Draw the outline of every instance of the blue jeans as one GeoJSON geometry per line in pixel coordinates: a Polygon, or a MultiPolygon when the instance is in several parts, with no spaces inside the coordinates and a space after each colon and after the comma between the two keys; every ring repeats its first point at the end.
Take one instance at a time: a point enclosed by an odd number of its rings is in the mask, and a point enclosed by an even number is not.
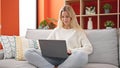
{"type": "Polygon", "coordinates": [[[44,57],[47,61],[56,66],[57,66],[64,62],[65,60],[65,58],[56,58],[48,57],[44,57]]]}
{"type": "Polygon", "coordinates": [[[41,51],[40,50],[32,49],[34,48],[27,50],[25,53],[25,57],[28,62],[36,66],[36,67],[43,68],[54,68],[54,64],[55,66],[57,63],[58,67],[59,68],[80,68],[84,66],[88,63],[88,54],[82,51],[76,51],[74,52],[63,62],[62,63],[57,60],[58,61],[54,60],[56,61],[49,59],[53,62],[55,63],[52,64],[45,59],[41,54],[41,51]]]}

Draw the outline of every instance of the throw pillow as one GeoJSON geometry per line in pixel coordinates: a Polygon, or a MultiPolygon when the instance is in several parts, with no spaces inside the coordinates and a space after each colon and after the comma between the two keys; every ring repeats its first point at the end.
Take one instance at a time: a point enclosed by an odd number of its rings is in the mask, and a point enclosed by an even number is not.
{"type": "Polygon", "coordinates": [[[13,36],[0,36],[0,40],[3,47],[4,53],[4,59],[14,58],[15,56],[15,47],[16,43],[15,42],[15,37],[13,36]]]}
{"type": "Polygon", "coordinates": [[[25,60],[24,56],[24,52],[29,48],[33,48],[38,49],[39,48],[39,44],[37,40],[27,39],[24,37],[16,36],[16,58],[15,56],[16,60],[20,60],[19,61],[21,60],[25,60]]]}
{"type": "Polygon", "coordinates": [[[4,58],[4,54],[3,50],[4,49],[0,50],[0,60],[2,60],[4,58]]]}

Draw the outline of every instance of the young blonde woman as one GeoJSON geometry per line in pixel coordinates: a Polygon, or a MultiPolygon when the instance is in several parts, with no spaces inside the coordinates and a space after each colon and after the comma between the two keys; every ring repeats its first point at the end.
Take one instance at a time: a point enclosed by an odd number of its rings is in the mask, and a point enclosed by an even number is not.
{"type": "Polygon", "coordinates": [[[88,55],[92,53],[93,49],[91,44],[86,36],[85,32],[84,31],[79,25],[76,18],[74,11],[71,6],[67,5],[65,5],[60,11],[59,15],[59,19],[58,24],[57,26],[49,36],[48,39],[61,40],[66,40],[67,46],[67,53],[70,54],[68,58],[61,62],[60,60],[56,59],[52,59],[50,58],[46,60],[46,58],[42,57],[41,52],[40,50],[32,49],[27,50],[25,54],[26,60],[30,63],[34,65],[39,68],[53,68],[57,66],[57,68],[80,68],[84,66],[88,63],[88,55]],[[50,62],[46,61],[48,60],[52,61],[50,62]]]}

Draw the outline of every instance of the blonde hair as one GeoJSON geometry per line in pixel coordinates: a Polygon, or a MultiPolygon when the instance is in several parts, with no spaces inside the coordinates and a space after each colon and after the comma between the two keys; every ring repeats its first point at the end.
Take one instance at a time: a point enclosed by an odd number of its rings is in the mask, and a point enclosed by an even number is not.
{"type": "Polygon", "coordinates": [[[63,9],[62,7],[59,13],[59,18],[57,27],[59,28],[63,28],[63,23],[61,19],[62,15],[62,12],[66,11],[69,15],[71,18],[71,23],[70,24],[71,28],[78,30],[80,29],[81,30],[82,29],[80,25],[78,23],[76,18],[75,13],[72,7],[68,5],[64,5],[66,6],[63,6],[63,9]]]}

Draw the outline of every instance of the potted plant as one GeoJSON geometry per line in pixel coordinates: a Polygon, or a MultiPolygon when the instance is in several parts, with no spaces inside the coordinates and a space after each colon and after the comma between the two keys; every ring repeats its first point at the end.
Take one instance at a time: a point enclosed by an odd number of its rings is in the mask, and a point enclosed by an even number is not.
{"type": "Polygon", "coordinates": [[[44,20],[40,22],[40,24],[38,28],[41,29],[53,29],[57,26],[53,23],[56,22],[57,22],[57,20],[53,18],[46,18],[48,19],[44,19],[44,20]]]}
{"type": "Polygon", "coordinates": [[[39,29],[48,29],[48,25],[46,24],[48,24],[46,20],[44,20],[40,22],[39,29]]]}
{"type": "Polygon", "coordinates": [[[114,26],[114,22],[110,20],[107,20],[104,25],[105,25],[106,28],[112,28],[114,26]]]}
{"type": "Polygon", "coordinates": [[[53,29],[57,26],[53,23],[57,22],[57,20],[53,18],[47,18],[47,19],[49,23],[48,22],[49,29],[53,29]]]}
{"type": "Polygon", "coordinates": [[[112,7],[109,3],[105,3],[103,6],[103,8],[105,12],[105,13],[109,13],[111,11],[109,10],[113,8],[112,7]]]}

